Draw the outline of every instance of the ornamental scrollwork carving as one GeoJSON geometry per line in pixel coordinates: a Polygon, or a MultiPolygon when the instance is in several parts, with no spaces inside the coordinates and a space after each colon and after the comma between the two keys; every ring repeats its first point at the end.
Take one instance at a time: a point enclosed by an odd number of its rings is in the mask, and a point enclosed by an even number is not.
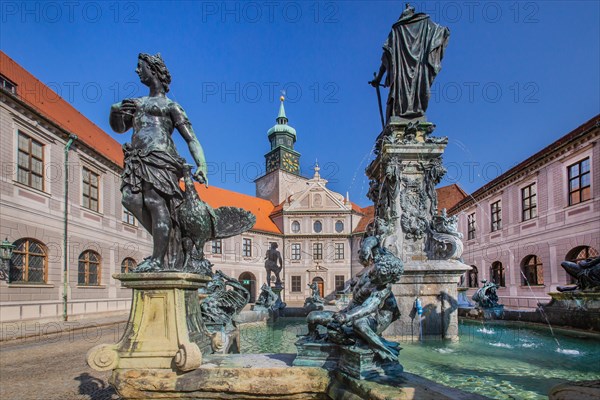
{"type": "Polygon", "coordinates": [[[402,181],[404,185],[404,189],[400,194],[400,204],[403,211],[401,218],[401,226],[406,238],[411,239],[421,239],[426,231],[429,225],[427,218],[426,201],[427,197],[418,179],[412,179],[403,177],[402,181]]]}

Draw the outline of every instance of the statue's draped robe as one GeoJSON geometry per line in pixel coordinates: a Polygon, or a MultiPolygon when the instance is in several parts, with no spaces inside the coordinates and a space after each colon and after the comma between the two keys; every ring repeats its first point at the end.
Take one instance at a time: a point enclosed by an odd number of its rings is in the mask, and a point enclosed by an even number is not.
{"type": "Polygon", "coordinates": [[[390,88],[386,113],[388,122],[391,115],[409,119],[424,116],[427,108],[430,95],[430,88],[435,77],[441,69],[441,63],[449,36],[449,30],[431,21],[427,15],[419,13],[401,19],[394,24],[386,42],[383,47],[384,50],[382,60],[387,72],[385,85],[390,88]]]}

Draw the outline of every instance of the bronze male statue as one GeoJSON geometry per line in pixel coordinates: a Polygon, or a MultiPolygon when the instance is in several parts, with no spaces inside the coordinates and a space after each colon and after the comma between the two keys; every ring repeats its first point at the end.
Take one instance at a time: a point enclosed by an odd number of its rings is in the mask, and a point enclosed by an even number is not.
{"type": "Polygon", "coordinates": [[[393,116],[409,119],[423,117],[428,106],[430,91],[433,81],[441,69],[441,63],[450,35],[449,29],[432,22],[425,13],[415,13],[415,9],[407,3],[405,9],[398,20],[393,26],[383,47],[382,63],[379,71],[371,83],[374,87],[378,88],[385,72],[387,72],[384,86],[389,88],[386,111],[386,123],[393,116]]]}
{"type": "Polygon", "coordinates": [[[278,244],[274,242],[271,245],[270,249],[268,249],[265,258],[265,268],[267,276],[267,284],[270,288],[271,276],[271,272],[273,272],[276,278],[275,287],[281,287],[282,283],[280,277],[280,273],[283,267],[282,258],[280,252],[277,250],[278,244]]]}

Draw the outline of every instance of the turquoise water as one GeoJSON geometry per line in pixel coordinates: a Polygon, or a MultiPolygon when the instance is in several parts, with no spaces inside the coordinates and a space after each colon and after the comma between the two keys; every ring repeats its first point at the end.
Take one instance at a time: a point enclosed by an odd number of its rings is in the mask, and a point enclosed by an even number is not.
{"type": "MultiPolygon", "coordinates": [[[[547,331],[525,328],[465,322],[460,322],[459,329],[461,340],[456,343],[433,341],[422,343],[418,342],[402,341],[401,363],[406,371],[417,374],[445,385],[497,399],[547,399],[547,393],[554,385],[570,380],[585,380],[600,379],[600,341],[597,337],[591,338],[556,335],[556,341],[547,331]]],[[[281,319],[272,325],[249,324],[241,326],[242,353],[296,353],[296,335],[306,333],[306,325],[303,319],[281,319]]]]}

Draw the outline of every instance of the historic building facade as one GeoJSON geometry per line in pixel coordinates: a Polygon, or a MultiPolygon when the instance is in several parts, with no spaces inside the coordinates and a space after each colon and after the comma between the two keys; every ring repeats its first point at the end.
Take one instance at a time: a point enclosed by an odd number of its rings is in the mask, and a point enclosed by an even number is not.
{"type": "MultiPolygon", "coordinates": [[[[224,241],[211,244],[206,250],[208,257],[217,267],[228,266],[236,271],[234,275],[250,289],[253,299],[265,280],[264,255],[272,242],[276,242],[283,258],[284,267],[281,276],[285,288],[282,294],[284,301],[291,305],[302,305],[309,294],[308,284],[316,282],[323,297],[335,299],[337,292],[341,291],[352,275],[353,236],[360,234],[356,229],[365,214],[361,208],[350,202],[348,198],[327,188],[327,181],[320,176],[318,164],[314,170],[314,176],[310,179],[300,175],[299,163],[300,153],[295,150],[296,131],[288,122],[282,97],[276,124],[266,132],[271,149],[265,154],[265,174],[256,180],[256,197],[252,201],[264,203],[262,209],[269,208],[269,213],[258,213],[253,209],[258,221],[252,232],[256,237],[246,237],[246,246],[251,242],[254,259],[243,259],[244,263],[228,264],[218,252],[221,246],[232,246],[224,241]]],[[[233,192],[228,192],[239,206],[246,207],[247,202],[233,192]]],[[[222,200],[214,199],[214,204],[224,205],[222,200]]],[[[199,187],[200,196],[204,195],[205,189],[199,187]]],[[[207,202],[211,203],[211,198],[204,196],[207,202]]]]}
{"type": "Polygon", "coordinates": [[[122,152],[119,144],[5,54],[0,51],[0,136],[1,140],[0,161],[2,168],[0,179],[0,236],[10,240],[16,247],[9,267],[8,280],[0,282],[0,320],[42,319],[112,311],[129,309],[131,293],[112,278],[112,274],[126,270],[151,251],[149,234],[139,227],[131,215],[125,214],[120,202],[120,173],[122,166],[122,152]]]}
{"type": "MultiPolygon", "coordinates": [[[[459,229],[464,235],[465,250],[463,256],[465,263],[473,266],[473,270],[464,277],[463,282],[466,287],[476,288],[482,279],[491,280],[500,285],[499,294],[500,302],[508,306],[519,307],[536,307],[537,303],[549,300],[548,292],[556,291],[556,286],[572,283],[570,278],[559,264],[565,260],[578,260],[599,255],[600,245],[600,149],[598,139],[600,132],[600,116],[596,116],[476,191],[450,209],[450,213],[459,217],[459,229]]],[[[468,294],[473,295],[474,288],[468,294]]]]}

